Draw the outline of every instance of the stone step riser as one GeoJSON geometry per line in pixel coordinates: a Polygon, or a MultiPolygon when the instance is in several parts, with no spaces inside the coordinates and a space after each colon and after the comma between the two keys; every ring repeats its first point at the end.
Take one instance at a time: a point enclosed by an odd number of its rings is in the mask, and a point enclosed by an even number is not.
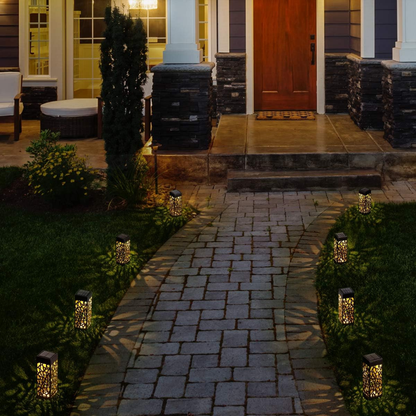
{"type": "Polygon", "coordinates": [[[251,192],[256,191],[262,192],[273,191],[289,191],[322,190],[335,189],[350,190],[365,187],[372,189],[381,188],[382,183],[381,176],[377,174],[365,175],[349,175],[345,175],[329,176],[325,175],[319,176],[271,177],[267,178],[263,177],[259,178],[255,177],[228,178],[227,189],[228,192],[242,192],[247,191],[251,192]]]}

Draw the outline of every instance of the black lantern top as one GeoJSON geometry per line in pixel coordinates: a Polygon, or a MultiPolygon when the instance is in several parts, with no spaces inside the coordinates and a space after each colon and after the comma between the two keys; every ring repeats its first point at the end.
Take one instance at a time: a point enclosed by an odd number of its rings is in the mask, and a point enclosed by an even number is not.
{"type": "Polygon", "coordinates": [[[175,190],[170,191],[170,196],[176,198],[182,196],[182,193],[178,190],[175,189],[175,190]]]}
{"type": "Polygon", "coordinates": [[[364,188],[360,189],[359,193],[363,195],[367,195],[371,194],[371,190],[367,188],[364,188]]]}
{"type": "Polygon", "coordinates": [[[38,362],[46,364],[51,365],[58,360],[58,353],[55,353],[46,351],[42,351],[38,356],[37,354],[37,362],[38,362]]]}
{"type": "Polygon", "coordinates": [[[76,294],[75,295],[75,300],[80,300],[86,302],[90,301],[89,300],[92,296],[92,292],[84,290],[78,290],[76,294]]]}
{"type": "Polygon", "coordinates": [[[342,232],[340,233],[336,233],[335,235],[335,239],[338,241],[342,241],[347,240],[347,236],[342,232]]]}
{"type": "Polygon", "coordinates": [[[363,356],[363,362],[369,366],[373,366],[382,364],[383,362],[383,361],[382,357],[375,353],[371,353],[373,354],[368,354],[363,356]]]}
{"type": "Polygon", "coordinates": [[[121,234],[116,237],[116,241],[124,243],[128,242],[130,240],[130,236],[126,234],[121,234]]]}
{"type": "Polygon", "coordinates": [[[341,290],[340,288],[338,292],[341,297],[345,299],[345,298],[349,298],[354,297],[354,290],[350,288],[342,288],[341,290]]]}

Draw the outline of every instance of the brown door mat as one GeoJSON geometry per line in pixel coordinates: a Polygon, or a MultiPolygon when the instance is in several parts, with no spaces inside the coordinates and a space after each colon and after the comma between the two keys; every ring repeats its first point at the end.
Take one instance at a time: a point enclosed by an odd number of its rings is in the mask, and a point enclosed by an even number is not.
{"type": "Polygon", "coordinates": [[[259,120],[315,120],[315,114],[311,111],[258,111],[256,119],[259,120]]]}

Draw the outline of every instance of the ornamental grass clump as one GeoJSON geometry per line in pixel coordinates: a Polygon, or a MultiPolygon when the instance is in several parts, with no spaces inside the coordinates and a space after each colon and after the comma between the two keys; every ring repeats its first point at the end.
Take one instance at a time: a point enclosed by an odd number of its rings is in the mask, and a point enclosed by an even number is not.
{"type": "Polygon", "coordinates": [[[91,188],[91,185],[95,178],[96,172],[86,165],[85,159],[81,158],[76,155],[76,145],[60,145],[56,143],[58,137],[59,136],[47,131],[42,133],[39,141],[32,142],[27,151],[32,154],[33,160],[26,165],[26,176],[35,193],[43,196],[55,204],[63,206],[72,206],[87,199],[91,188]]]}

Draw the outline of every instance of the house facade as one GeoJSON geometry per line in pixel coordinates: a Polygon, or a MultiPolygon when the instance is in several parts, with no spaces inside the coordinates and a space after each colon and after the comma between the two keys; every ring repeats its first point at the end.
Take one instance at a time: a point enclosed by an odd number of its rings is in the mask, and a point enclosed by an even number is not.
{"type": "MultiPolygon", "coordinates": [[[[2,0],[0,4],[0,67],[4,70],[19,68],[24,77],[25,118],[37,118],[41,102],[80,97],[95,97],[100,93],[99,48],[104,27],[104,9],[111,4],[143,19],[147,29],[149,53],[149,81],[145,88],[147,94],[159,89],[152,84],[154,75],[166,87],[170,67],[175,73],[176,81],[182,72],[186,86],[196,77],[200,90],[199,100],[207,94],[213,97],[217,114],[238,113],[251,114],[258,110],[312,110],[322,114],[326,112],[349,112],[353,120],[362,128],[386,128],[386,118],[391,129],[400,124],[400,130],[407,130],[406,138],[393,139],[394,132],[386,133],[386,138],[399,146],[409,147],[415,135],[413,107],[415,107],[416,71],[416,0],[141,0],[156,3],[149,10],[138,1],[120,0],[2,0]],[[397,118],[395,107],[404,108],[403,120],[397,118]],[[213,83],[202,81],[204,72],[213,83]],[[397,99],[397,91],[406,92],[397,99]],[[191,65],[200,66],[192,71],[191,65]]],[[[173,93],[166,104],[158,95],[155,106],[165,110],[178,101],[183,108],[188,107],[173,93]]],[[[175,131],[170,123],[167,131],[175,131]]]]}

